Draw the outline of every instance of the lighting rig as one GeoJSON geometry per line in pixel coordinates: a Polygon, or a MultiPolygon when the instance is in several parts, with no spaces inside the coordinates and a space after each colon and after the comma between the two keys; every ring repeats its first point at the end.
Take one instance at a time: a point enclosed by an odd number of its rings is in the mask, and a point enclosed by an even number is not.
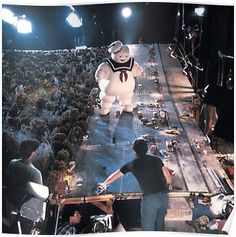
{"type": "MultiPolygon", "coordinates": [[[[203,32],[202,30],[202,26],[203,18],[205,10],[203,7],[199,7],[194,10],[195,13],[199,19],[199,24],[195,24],[194,26],[186,26],[184,22],[184,5],[183,3],[182,12],[182,23],[181,30],[183,33],[184,38],[182,44],[179,38],[174,37],[175,43],[174,48],[170,47],[169,48],[170,52],[170,57],[174,58],[179,58],[181,63],[183,64],[183,73],[185,76],[189,76],[193,85],[196,91],[197,89],[198,91],[198,73],[199,71],[203,71],[203,69],[200,65],[199,59],[195,56],[195,53],[198,48],[199,53],[200,55],[201,37],[203,32]],[[190,52],[186,52],[186,41],[189,41],[191,44],[191,48],[190,52]],[[192,69],[194,68],[195,72],[194,74],[192,69]]],[[[179,10],[176,17],[180,17],[180,11],[179,10]]]]}
{"type": "Polygon", "coordinates": [[[71,11],[69,15],[67,16],[66,21],[67,22],[74,28],[78,28],[82,26],[83,24],[82,19],[78,14],[75,9],[71,4],[69,7],[71,11]]]}
{"type": "Polygon", "coordinates": [[[218,66],[217,81],[217,85],[221,87],[223,86],[225,80],[225,81],[227,90],[232,90],[233,88],[234,81],[233,78],[233,68],[230,68],[228,72],[226,72],[225,67],[225,61],[228,60],[232,60],[233,63],[234,58],[233,56],[224,54],[219,50],[218,53],[218,59],[219,61],[218,66]],[[225,78],[225,74],[227,73],[226,78],[226,80],[225,78]]]}
{"type": "MultiPolygon", "coordinates": [[[[122,9],[121,13],[122,15],[125,20],[125,34],[127,37],[128,33],[127,24],[129,18],[132,14],[132,12],[130,8],[128,7],[126,7],[122,9]]],[[[127,42],[127,39],[126,40],[127,42]]]]}
{"type": "Polygon", "coordinates": [[[27,18],[25,14],[17,16],[13,12],[6,8],[3,8],[2,11],[2,20],[16,27],[18,33],[25,34],[33,33],[32,32],[32,25],[30,21],[27,18]]]}

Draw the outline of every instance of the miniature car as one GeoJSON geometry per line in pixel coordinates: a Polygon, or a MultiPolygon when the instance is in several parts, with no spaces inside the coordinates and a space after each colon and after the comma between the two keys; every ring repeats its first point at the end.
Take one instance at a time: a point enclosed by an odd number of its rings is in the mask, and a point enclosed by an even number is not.
{"type": "Polygon", "coordinates": [[[146,141],[146,142],[150,142],[155,143],[156,141],[154,137],[149,134],[145,134],[140,137],[146,141]]]}
{"type": "Polygon", "coordinates": [[[170,156],[166,150],[160,149],[162,150],[159,150],[160,155],[166,159],[170,158],[170,156]]]}
{"type": "Polygon", "coordinates": [[[143,88],[143,86],[140,82],[138,85],[138,90],[142,90],[143,88]]]}
{"type": "Polygon", "coordinates": [[[154,104],[151,103],[149,104],[148,105],[149,108],[154,108],[154,104]]]}
{"type": "Polygon", "coordinates": [[[145,105],[142,101],[141,103],[137,103],[137,107],[144,107],[145,105]]]}
{"type": "Polygon", "coordinates": [[[147,117],[143,117],[141,120],[145,126],[148,122],[148,118],[147,117]]]}
{"type": "Polygon", "coordinates": [[[137,114],[138,114],[138,118],[141,120],[143,117],[143,115],[141,111],[138,111],[137,114]]]}

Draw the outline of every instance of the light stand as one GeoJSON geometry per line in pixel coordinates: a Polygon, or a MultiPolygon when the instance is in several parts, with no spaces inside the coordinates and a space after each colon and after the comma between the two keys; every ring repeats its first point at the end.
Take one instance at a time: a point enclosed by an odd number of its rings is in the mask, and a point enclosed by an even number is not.
{"type": "MultiPolygon", "coordinates": [[[[130,8],[126,7],[124,9],[123,7],[121,14],[122,12],[122,15],[125,19],[125,35],[127,38],[128,33],[127,26],[127,21],[130,16],[131,16],[132,12],[130,8]]],[[[127,41],[126,43],[128,43],[127,41]]]]}
{"type": "Polygon", "coordinates": [[[185,26],[184,18],[185,14],[184,8],[184,4],[182,4],[182,27],[181,27],[183,31],[184,29],[183,40],[183,46],[185,49],[185,37],[186,37],[184,28],[185,26]]]}
{"type": "MultiPolygon", "coordinates": [[[[200,8],[195,8],[195,12],[196,14],[199,18],[200,28],[199,37],[199,41],[197,47],[193,47],[192,51],[192,55],[196,62],[195,71],[195,84],[196,90],[198,90],[199,74],[199,68],[200,62],[199,64],[200,53],[200,49],[202,37],[203,29],[203,18],[205,10],[203,7],[198,7],[200,8]],[[198,52],[199,54],[197,59],[194,55],[194,53],[197,48],[198,48],[198,52]]],[[[202,70],[203,72],[203,69],[202,70]]]]}
{"type": "Polygon", "coordinates": [[[234,60],[234,57],[229,55],[223,54],[219,49],[218,53],[218,57],[219,61],[218,66],[217,81],[217,86],[218,86],[222,87],[224,82],[224,59],[229,59],[234,60]]]}
{"type": "Polygon", "coordinates": [[[199,18],[199,25],[201,26],[196,25],[192,27],[188,27],[185,25],[184,18],[184,3],[182,6],[182,24],[181,29],[183,32],[183,40],[182,44],[178,39],[175,39],[176,43],[174,50],[169,47],[170,51],[171,49],[170,57],[174,58],[178,57],[183,64],[183,73],[185,76],[189,76],[191,79],[191,83],[195,90],[197,92],[198,88],[199,74],[198,76],[199,71],[203,71],[203,68],[200,67],[199,56],[200,58],[200,50],[202,34],[203,18],[204,13],[205,9],[201,7],[202,8],[197,8],[196,7],[195,12],[199,18]],[[186,39],[191,40],[191,51],[187,54],[185,48],[186,44],[186,39]],[[198,48],[198,57],[199,58],[195,57],[195,52],[198,48]],[[192,67],[195,71],[195,72],[194,76],[191,69],[192,69],[192,67]],[[197,39],[198,37],[198,40],[197,45],[194,45],[197,39]]]}

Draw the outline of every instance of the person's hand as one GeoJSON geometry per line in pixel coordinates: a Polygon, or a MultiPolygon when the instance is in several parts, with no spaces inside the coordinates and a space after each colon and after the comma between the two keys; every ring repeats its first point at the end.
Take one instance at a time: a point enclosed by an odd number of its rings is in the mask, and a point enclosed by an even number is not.
{"type": "Polygon", "coordinates": [[[176,172],[174,172],[176,171],[167,167],[170,173],[170,175],[174,176],[176,172]]]}
{"type": "Polygon", "coordinates": [[[104,190],[108,189],[107,188],[107,184],[104,182],[102,183],[98,183],[98,188],[100,188],[104,190]]]}
{"type": "Polygon", "coordinates": [[[169,191],[172,191],[173,190],[173,186],[174,185],[170,184],[168,186],[169,191]]]}
{"type": "Polygon", "coordinates": [[[96,191],[97,195],[98,195],[104,192],[107,188],[107,187],[106,183],[98,183],[98,186],[96,191]]]}

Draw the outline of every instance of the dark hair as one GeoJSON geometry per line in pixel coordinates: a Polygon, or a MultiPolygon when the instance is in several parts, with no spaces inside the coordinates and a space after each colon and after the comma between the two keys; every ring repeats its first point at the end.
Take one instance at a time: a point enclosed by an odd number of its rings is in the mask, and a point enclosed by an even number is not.
{"type": "Polygon", "coordinates": [[[21,142],[20,147],[21,154],[23,159],[25,159],[29,158],[29,157],[33,151],[37,150],[38,146],[39,148],[40,142],[36,139],[31,139],[29,140],[25,140],[21,142]]]}
{"type": "Polygon", "coordinates": [[[63,221],[69,221],[70,216],[73,216],[76,211],[78,211],[79,212],[81,216],[83,216],[84,208],[80,205],[73,204],[69,205],[65,205],[62,212],[62,216],[61,216],[63,221]]]}
{"type": "Polygon", "coordinates": [[[133,149],[138,155],[142,155],[146,154],[148,150],[148,146],[146,141],[144,139],[140,138],[139,138],[135,140],[133,144],[133,149]]]}

